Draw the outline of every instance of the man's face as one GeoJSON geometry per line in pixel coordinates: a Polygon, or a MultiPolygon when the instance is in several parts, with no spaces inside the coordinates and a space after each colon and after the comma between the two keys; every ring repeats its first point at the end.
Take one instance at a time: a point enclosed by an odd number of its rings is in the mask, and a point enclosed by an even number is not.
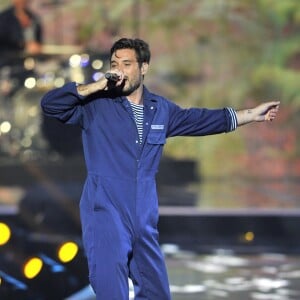
{"type": "Polygon", "coordinates": [[[140,67],[137,59],[135,51],[132,49],[121,49],[112,54],[111,61],[111,70],[118,70],[124,73],[124,81],[122,85],[122,91],[125,95],[129,95],[133,92],[142,84],[143,80],[143,76],[145,73],[144,68],[145,70],[144,64],[140,67]]]}

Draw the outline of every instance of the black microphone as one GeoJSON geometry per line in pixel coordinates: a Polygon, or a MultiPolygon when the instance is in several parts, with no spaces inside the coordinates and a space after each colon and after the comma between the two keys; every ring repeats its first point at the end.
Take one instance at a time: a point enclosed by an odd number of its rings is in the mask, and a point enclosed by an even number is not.
{"type": "Polygon", "coordinates": [[[109,73],[105,73],[105,78],[110,81],[117,82],[120,78],[116,73],[112,73],[108,72],[109,73]]]}

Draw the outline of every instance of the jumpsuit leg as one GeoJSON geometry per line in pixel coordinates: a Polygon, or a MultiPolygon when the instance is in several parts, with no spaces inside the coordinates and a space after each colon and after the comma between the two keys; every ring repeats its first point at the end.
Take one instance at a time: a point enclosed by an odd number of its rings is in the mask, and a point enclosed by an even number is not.
{"type": "Polygon", "coordinates": [[[108,214],[97,214],[96,212],[94,226],[95,230],[94,237],[95,245],[94,252],[91,259],[92,264],[91,277],[96,295],[97,300],[109,299],[114,300],[128,300],[129,291],[128,280],[129,273],[128,264],[128,258],[130,251],[130,246],[126,238],[126,233],[121,238],[122,232],[122,228],[114,226],[111,216],[108,214]]]}
{"type": "Polygon", "coordinates": [[[151,178],[149,179],[144,179],[139,181],[137,188],[136,215],[135,230],[135,241],[133,247],[133,255],[129,265],[130,273],[135,289],[136,300],[159,300],[169,300],[171,299],[167,272],[164,258],[159,245],[158,238],[159,237],[157,227],[159,213],[158,210],[158,201],[156,191],[155,181],[151,178]]]}
{"type": "Polygon", "coordinates": [[[128,300],[129,294],[128,278],[129,274],[128,261],[131,251],[131,245],[130,236],[124,225],[121,221],[120,215],[112,209],[104,207],[99,209],[95,209],[94,205],[89,205],[87,201],[81,203],[80,208],[81,217],[83,232],[83,240],[88,262],[90,283],[96,295],[96,300],[128,300]]]}
{"type": "Polygon", "coordinates": [[[129,265],[131,278],[134,286],[135,294],[135,300],[153,300],[157,299],[162,300],[169,300],[171,299],[169,287],[169,283],[164,258],[161,252],[160,247],[155,237],[148,233],[148,236],[136,241],[133,250],[133,255],[129,265]]]}

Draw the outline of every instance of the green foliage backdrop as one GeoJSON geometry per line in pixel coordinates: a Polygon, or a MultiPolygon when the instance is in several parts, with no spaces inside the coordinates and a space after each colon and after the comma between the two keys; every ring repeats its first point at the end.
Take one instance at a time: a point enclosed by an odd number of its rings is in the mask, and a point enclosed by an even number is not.
{"type": "MultiPolygon", "coordinates": [[[[240,128],[236,133],[202,138],[180,138],[170,139],[164,154],[177,158],[189,158],[197,160],[204,176],[221,176],[246,175],[252,170],[254,175],[258,175],[251,168],[250,157],[254,164],[263,161],[281,162],[283,171],[275,173],[280,176],[289,173],[299,175],[300,170],[299,155],[299,129],[300,85],[300,0],[294,0],[148,0],[88,0],[63,0],[59,1],[43,0],[32,0],[31,3],[40,14],[46,30],[45,43],[67,43],[61,36],[83,46],[86,50],[106,52],[114,40],[122,36],[137,36],[148,41],[152,50],[152,59],[150,71],[146,78],[146,83],[153,91],[163,94],[184,107],[203,106],[211,108],[229,106],[239,109],[248,107],[269,99],[279,99],[281,103],[281,112],[279,118],[272,124],[257,124],[240,128]],[[59,30],[49,33],[55,24],[59,30]],[[45,2],[50,9],[45,11],[45,2]],[[49,3],[56,4],[49,7],[49,3]]],[[[256,171],[266,175],[267,171],[256,168],[256,171]]],[[[11,1],[4,1],[0,3],[2,8],[11,1]]]]}
{"type": "MultiPolygon", "coordinates": [[[[151,89],[168,97],[185,107],[196,106],[214,107],[232,106],[238,109],[248,107],[270,99],[279,99],[281,102],[282,116],[272,124],[261,124],[239,129],[236,133],[202,138],[172,138],[166,146],[165,154],[177,158],[189,158],[197,160],[203,176],[217,176],[250,175],[267,174],[267,170],[256,169],[249,167],[251,158],[254,165],[261,161],[283,161],[283,170],[276,175],[282,175],[290,172],[290,164],[298,160],[299,151],[297,126],[300,103],[299,81],[300,57],[300,0],[182,0],[177,1],[165,0],[150,0],[99,1],[91,0],[87,3],[78,0],[69,2],[79,22],[78,33],[80,40],[88,48],[104,51],[109,49],[110,42],[106,44],[99,40],[104,34],[110,36],[111,42],[122,36],[138,36],[148,41],[152,49],[153,56],[150,71],[145,81],[151,89]],[[83,13],[89,17],[80,17],[83,13]]],[[[293,173],[300,174],[297,168],[293,173]]]]}

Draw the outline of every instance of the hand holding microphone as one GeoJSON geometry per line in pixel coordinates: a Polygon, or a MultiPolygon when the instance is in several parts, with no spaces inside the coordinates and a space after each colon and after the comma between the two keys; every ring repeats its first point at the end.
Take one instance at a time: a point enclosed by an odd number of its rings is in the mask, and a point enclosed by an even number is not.
{"type": "Polygon", "coordinates": [[[120,78],[120,76],[119,75],[115,73],[107,72],[106,74],[105,72],[105,77],[108,81],[117,82],[120,78]]]}
{"type": "Polygon", "coordinates": [[[112,71],[114,72],[109,71],[105,73],[105,78],[107,79],[108,83],[114,83],[114,84],[118,83],[117,85],[121,84],[121,82],[122,82],[124,78],[124,74],[121,71],[117,70],[112,71]]]}
{"type": "Polygon", "coordinates": [[[109,72],[111,71],[106,72],[102,78],[94,82],[87,84],[81,84],[77,86],[77,90],[79,95],[84,96],[88,96],[94,93],[101,91],[109,91],[121,86],[124,81],[125,78],[123,73],[118,70],[113,71],[115,72],[109,72]]]}

